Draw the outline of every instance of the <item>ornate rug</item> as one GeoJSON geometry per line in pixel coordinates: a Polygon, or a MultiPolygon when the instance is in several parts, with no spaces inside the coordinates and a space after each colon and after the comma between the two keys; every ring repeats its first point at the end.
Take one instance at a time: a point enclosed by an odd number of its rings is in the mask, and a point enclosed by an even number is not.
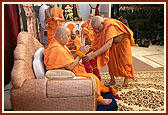
{"type": "MultiPolygon", "coordinates": [[[[164,72],[162,71],[153,71],[155,72],[147,71],[143,72],[135,72],[135,78],[133,79],[129,79],[129,85],[128,87],[124,87],[122,86],[124,79],[123,77],[115,77],[116,83],[113,87],[116,89],[121,99],[117,100],[116,98],[116,101],[118,105],[118,111],[164,111],[164,72]]],[[[105,84],[109,83],[110,79],[111,79],[109,74],[107,73],[101,73],[102,78],[102,82],[105,84]]]]}

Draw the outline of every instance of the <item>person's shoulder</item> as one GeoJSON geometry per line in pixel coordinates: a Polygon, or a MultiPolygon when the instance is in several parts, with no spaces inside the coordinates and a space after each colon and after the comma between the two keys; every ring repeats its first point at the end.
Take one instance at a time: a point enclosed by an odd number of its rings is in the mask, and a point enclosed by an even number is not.
{"type": "Polygon", "coordinates": [[[62,47],[60,47],[62,46],[56,43],[52,43],[48,46],[47,50],[48,48],[48,52],[50,50],[52,52],[61,52],[59,51],[64,52],[64,48],[62,47]]]}

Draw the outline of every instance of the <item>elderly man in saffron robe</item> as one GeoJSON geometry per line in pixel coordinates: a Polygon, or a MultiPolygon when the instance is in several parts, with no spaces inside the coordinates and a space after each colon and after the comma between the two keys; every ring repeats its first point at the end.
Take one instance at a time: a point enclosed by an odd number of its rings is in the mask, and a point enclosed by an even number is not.
{"type": "Polygon", "coordinates": [[[125,78],[124,81],[123,86],[127,87],[128,85],[128,79],[130,78],[134,78],[134,72],[132,64],[132,57],[131,46],[135,45],[133,37],[133,33],[126,25],[119,21],[115,19],[110,18],[104,19],[103,18],[99,16],[96,16],[92,18],[91,23],[92,26],[94,31],[94,39],[91,44],[91,46],[94,51],[94,53],[90,53],[85,56],[84,59],[86,62],[96,57],[98,69],[102,68],[103,67],[107,64],[108,65],[109,73],[111,77],[111,82],[109,83],[115,85],[115,80],[114,76],[116,77],[120,76],[125,78]]]}
{"type": "MultiPolygon", "coordinates": [[[[55,39],[46,47],[45,46],[44,55],[44,64],[46,65],[46,69],[49,70],[61,68],[66,68],[66,69],[71,71],[77,76],[89,77],[93,77],[96,81],[97,87],[97,98],[98,104],[105,105],[109,105],[112,101],[112,99],[105,99],[101,96],[101,92],[110,92],[112,89],[108,87],[103,86],[103,85],[99,79],[92,73],[88,73],[86,72],[83,64],[78,62],[82,59],[80,58],[82,57],[78,56],[74,59],[74,58],[72,54],[68,48],[66,46],[70,38],[71,34],[69,29],[63,26],[59,26],[56,31],[55,35],[55,39]]],[[[81,51],[84,53],[86,53],[86,51],[84,50],[81,51]]]]}

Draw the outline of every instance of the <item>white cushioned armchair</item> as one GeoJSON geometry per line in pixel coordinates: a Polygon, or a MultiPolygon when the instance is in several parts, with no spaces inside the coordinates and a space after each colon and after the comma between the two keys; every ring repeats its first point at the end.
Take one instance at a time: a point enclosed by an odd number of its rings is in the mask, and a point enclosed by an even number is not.
{"type": "Polygon", "coordinates": [[[96,95],[96,82],[95,80],[91,78],[75,79],[62,79],[56,80],[40,79],[36,79],[33,69],[33,59],[34,54],[39,48],[43,47],[38,40],[32,37],[29,33],[25,32],[20,32],[17,39],[17,47],[15,48],[14,55],[14,64],[11,75],[11,78],[13,86],[11,90],[11,101],[13,110],[18,111],[95,111],[97,106],[96,95]]]}

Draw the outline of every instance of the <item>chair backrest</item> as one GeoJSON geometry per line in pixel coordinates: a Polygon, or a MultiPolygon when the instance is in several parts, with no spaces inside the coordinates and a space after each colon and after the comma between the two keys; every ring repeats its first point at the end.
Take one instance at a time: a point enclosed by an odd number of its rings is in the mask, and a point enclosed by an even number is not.
{"type": "Polygon", "coordinates": [[[67,22],[64,26],[69,28],[71,32],[73,30],[74,31],[78,30],[78,25],[77,27],[76,23],[72,22],[67,22]]]}
{"type": "Polygon", "coordinates": [[[18,88],[22,86],[25,80],[31,79],[35,79],[35,75],[33,69],[33,64],[34,54],[38,48],[43,47],[43,46],[40,42],[29,33],[27,32],[21,32],[18,34],[17,41],[17,45],[14,51],[14,65],[12,69],[11,76],[12,83],[14,87],[14,88],[18,88]]]}

